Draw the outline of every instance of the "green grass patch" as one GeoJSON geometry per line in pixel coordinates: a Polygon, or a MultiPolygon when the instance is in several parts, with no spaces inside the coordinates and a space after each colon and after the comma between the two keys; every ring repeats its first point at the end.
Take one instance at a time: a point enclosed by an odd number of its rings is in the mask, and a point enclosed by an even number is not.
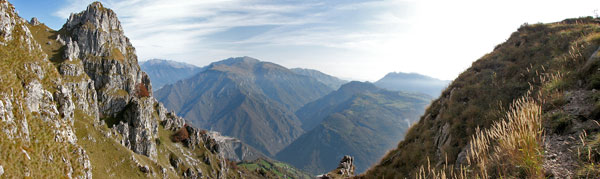
{"type": "Polygon", "coordinates": [[[100,126],[100,129],[96,129],[93,125],[93,118],[89,116],[80,110],[75,110],[75,123],[74,127],[78,140],[78,144],[84,148],[89,156],[92,166],[92,173],[95,178],[143,178],[147,176],[144,173],[140,172],[135,163],[130,159],[134,154],[132,151],[126,148],[112,139],[106,137],[103,133],[109,130],[106,126],[100,126]]]}

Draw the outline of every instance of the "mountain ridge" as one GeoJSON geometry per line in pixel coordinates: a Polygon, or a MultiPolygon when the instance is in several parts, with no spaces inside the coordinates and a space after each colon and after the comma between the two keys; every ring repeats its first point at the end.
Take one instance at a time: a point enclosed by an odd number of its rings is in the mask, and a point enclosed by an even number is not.
{"type": "Polygon", "coordinates": [[[293,69],[289,69],[296,73],[307,76],[312,77],[323,83],[327,85],[334,90],[335,90],[339,89],[342,85],[348,82],[349,81],[339,79],[339,78],[326,74],[317,70],[304,68],[291,68],[293,69]]]}
{"type": "Polygon", "coordinates": [[[168,60],[158,59],[151,59],[149,60],[140,62],[140,68],[145,72],[146,72],[152,81],[152,84],[156,91],[161,88],[167,84],[171,84],[176,82],[190,77],[204,70],[206,68],[199,67],[186,63],[168,60]]]}
{"type": "Polygon", "coordinates": [[[356,159],[354,163],[357,173],[365,170],[389,149],[393,147],[398,140],[402,139],[403,134],[412,123],[417,120],[429,102],[428,98],[419,97],[412,94],[383,90],[370,83],[353,81],[343,85],[340,89],[315,101],[317,107],[309,108],[320,109],[320,114],[323,119],[283,150],[277,154],[277,159],[282,160],[314,174],[321,174],[335,168],[339,159],[343,156],[350,155],[356,159]]]}
{"type": "Polygon", "coordinates": [[[500,44],[490,53],[483,56],[451,83],[441,96],[432,103],[419,122],[410,129],[403,140],[377,164],[356,178],[369,178],[392,177],[399,178],[410,177],[441,178],[442,174],[450,178],[460,178],[450,173],[471,177],[545,178],[585,178],[597,176],[599,170],[588,167],[598,159],[578,159],[577,150],[598,150],[598,145],[588,143],[593,142],[598,135],[598,125],[585,125],[596,122],[598,107],[598,98],[590,96],[597,95],[598,61],[600,20],[588,16],[549,24],[524,24],[504,42],[500,44]],[[533,142],[507,145],[508,141],[504,137],[512,137],[517,140],[533,140],[533,142]],[[507,126],[524,129],[529,132],[525,135],[509,130],[507,126]],[[490,142],[481,142],[482,137],[489,136],[491,132],[500,133],[499,137],[489,137],[490,142]],[[569,138],[576,138],[581,135],[580,141],[563,142],[569,138]],[[477,151],[482,155],[474,156],[473,150],[477,151]],[[521,120],[534,121],[521,123],[515,122],[521,120]],[[521,115],[528,117],[510,117],[521,115]],[[529,153],[526,159],[523,153],[529,153]],[[459,166],[464,169],[453,168],[459,166]],[[527,160],[530,164],[524,165],[527,160]]]}
{"type": "Polygon", "coordinates": [[[450,82],[451,81],[445,80],[441,80],[431,77],[416,73],[390,72],[380,79],[373,83],[378,87],[390,90],[399,91],[424,93],[429,95],[433,97],[438,97],[450,82]]]}
{"type": "Polygon", "coordinates": [[[309,77],[296,74],[284,67],[273,63],[260,61],[250,57],[237,57],[214,62],[207,66],[206,70],[192,77],[174,84],[165,86],[154,95],[168,107],[200,127],[218,131],[226,135],[238,138],[268,155],[273,155],[304,132],[300,127],[300,123],[293,111],[306,103],[331,91],[327,86],[309,77]]]}

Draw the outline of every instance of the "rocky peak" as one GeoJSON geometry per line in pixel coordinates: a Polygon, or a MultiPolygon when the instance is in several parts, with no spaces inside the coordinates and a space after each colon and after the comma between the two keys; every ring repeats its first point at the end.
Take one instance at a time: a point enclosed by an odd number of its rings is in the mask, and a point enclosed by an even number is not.
{"type": "Polygon", "coordinates": [[[354,163],[354,159],[352,156],[346,155],[341,159],[340,163],[336,169],[326,174],[321,175],[316,177],[321,179],[340,178],[346,178],[353,177],[354,175],[355,167],[354,163]]]}
{"type": "Polygon", "coordinates": [[[116,14],[111,10],[106,8],[99,2],[95,2],[90,4],[85,11],[75,14],[71,14],[65,26],[69,30],[76,28],[82,25],[89,26],[89,28],[95,28],[106,31],[114,30],[123,31],[120,22],[119,22],[116,14]]]}
{"type": "MultiPolygon", "coordinates": [[[[85,55],[90,54],[98,56],[110,56],[106,53],[114,53],[116,48],[121,53],[127,53],[128,47],[132,47],[128,38],[124,36],[122,27],[115,13],[111,10],[106,8],[99,2],[95,2],[90,4],[85,11],[75,14],[71,14],[67,22],[62,28],[73,33],[72,38],[80,42],[79,44],[81,51],[81,55],[85,55]]],[[[68,41],[68,38],[63,40],[68,41]]]]}
{"type": "Polygon", "coordinates": [[[20,17],[18,15],[15,11],[14,6],[5,0],[0,0],[0,45],[5,45],[11,40],[13,40],[13,35],[14,35],[26,44],[22,44],[27,47],[27,49],[31,51],[38,50],[41,48],[38,44],[34,42],[32,35],[28,28],[25,25],[26,21],[20,17]]]}
{"type": "Polygon", "coordinates": [[[119,142],[136,153],[148,156],[151,160],[156,160],[157,152],[155,140],[158,136],[157,131],[159,122],[169,123],[169,127],[176,127],[183,124],[182,119],[167,114],[165,109],[160,108],[152,95],[152,89],[149,77],[140,69],[135,51],[129,40],[124,34],[120,23],[115,13],[98,2],[94,2],[84,11],[76,14],[72,14],[62,29],[66,34],[60,38],[65,41],[64,59],[68,59],[61,66],[61,74],[67,76],[77,76],[85,72],[91,81],[86,80],[69,83],[72,90],[87,96],[85,101],[97,101],[97,105],[92,105],[86,108],[100,118],[118,118],[121,123],[114,125],[113,130],[122,136],[119,142]],[[155,112],[160,115],[155,117],[155,112]],[[87,91],[95,94],[90,95],[87,91]]]}
{"type": "Polygon", "coordinates": [[[85,11],[71,15],[62,30],[67,31],[66,35],[61,37],[66,42],[66,46],[63,57],[70,60],[81,59],[86,73],[93,81],[98,94],[98,107],[102,116],[113,117],[117,114],[122,111],[132,98],[147,96],[152,96],[152,91],[150,81],[148,76],[140,70],[135,53],[135,49],[124,34],[120,23],[115,13],[111,10],[106,8],[99,2],[94,2],[88,6],[85,11]],[[149,94],[139,95],[139,91],[146,91],[149,94]]]}
{"type": "Polygon", "coordinates": [[[345,155],[340,162],[340,163],[337,169],[339,169],[339,174],[343,176],[353,176],[354,174],[355,167],[354,164],[354,158],[348,155],[345,155]]]}
{"type": "Polygon", "coordinates": [[[16,17],[15,19],[16,14],[14,14],[14,7],[6,1],[4,0],[0,0],[0,37],[3,37],[0,40],[10,40],[13,29],[16,24],[16,17]]]}
{"type": "Polygon", "coordinates": [[[41,22],[35,17],[33,17],[29,22],[30,25],[36,26],[41,24],[41,22]]]}

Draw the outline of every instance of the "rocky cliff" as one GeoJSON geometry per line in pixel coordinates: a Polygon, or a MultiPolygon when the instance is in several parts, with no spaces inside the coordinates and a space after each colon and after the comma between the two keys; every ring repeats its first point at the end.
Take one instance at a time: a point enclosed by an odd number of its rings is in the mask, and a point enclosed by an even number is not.
{"type": "Polygon", "coordinates": [[[149,77],[140,70],[134,48],[125,35],[116,14],[97,2],[90,4],[85,11],[71,15],[62,29],[55,31],[34,19],[29,23],[19,17],[12,5],[5,0],[0,0],[0,129],[0,176],[10,178],[119,178],[241,178],[252,178],[258,176],[256,172],[236,168],[220,154],[219,143],[205,131],[185,125],[185,121],[172,112],[168,112],[161,103],[152,97],[152,88],[149,77]]]}
{"type": "Polygon", "coordinates": [[[0,167],[4,176],[9,178],[14,177],[31,177],[52,176],[58,174],[68,177],[81,177],[88,178],[92,176],[90,161],[88,154],[78,143],[73,124],[74,122],[75,105],[72,101],[73,97],[66,84],[62,81],[58,72],[48,60],[48,56],[44,54],[40,46],[33,37],[27,26],[27,22],[19,17],[15,12],[14,7],[5,0],[0,0],[0,69],[0,126],[2,130],[0,134],[0,167]],[[46,168],[49,164],[53,168],[46,168]]]}
{"type": "Polygon", "coordinates": [[[345,155],[341,160],[337,168],[330,172],[322,175],[317,176],[317,178],[321,179],[338,178],[349,178],[354,176],[355,169],[354,162],[354,158],[351,156],[345,155]]]}
{"type": "Polygon", "coordinates": [[[219,132],[211,131],[210,130],[209,134],[211,138],[215,139],[219,147],[219,152],[223,157],[233,161],[239,162],[244,161],[253,161],[259,159],[269,159],[266,155],[252,147],[235,138],[221,135],[219,132]]]}

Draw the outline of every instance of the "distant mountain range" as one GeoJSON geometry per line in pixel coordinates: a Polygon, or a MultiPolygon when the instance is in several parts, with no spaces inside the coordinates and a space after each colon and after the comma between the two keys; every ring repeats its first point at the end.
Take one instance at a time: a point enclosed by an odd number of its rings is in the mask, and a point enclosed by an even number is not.
{"type": "Polygon", "coordinates": [[[290,143],[304,132],[301,128],[301,123],[293,112],[305,104],[327,94],[333,90],[324,84],[311,77],[297,74],[286,68],[270,62],[264,62],[248,57],[241,57],[237,58],[231,58],[208,65],[205,70],[192,77],[164,87],[155,93],[155,97],[165,104],[167,108],[174,111],[188,120],[195,126],[220,132],[225,135],[235,137],[263,152],[268,155],[274,155],[290,143]]]}
{"type": "Polygon", "coordinates": [[[391,72],[379,80],[374,83],[378,87],[390,90],[399,91],[424,93],[434,97],[440,96],[442,90],[444,90],[451,81],[445,80],[441,80],[437,79],[427,76],[415,73],[391,72]]]}
{"type": "MultiPolygon", "coordinates": [[[[243,143],[231,145],[232,159],[242,160],[244,155],[250,155],[245,158],[254,158],[262,152],[268,157],[272,157],[292,164],[313,174],[323,173],[336,167],[339,158],[345,155],[355,156],[358,171],[363,171],[377,160],[400,140],[410,125],[417,119],[431,99],[430,95],[419,93],[411,93],[386,90],[367,82],[348,82],[312,69],[289,69],[273,63],[260,61],[250,57],[238,57],[215,62],[203,68],[196,74],[172,84],[165,85],[153,95],[169,109],[184,117],[197,127],[217,131],[227,136],[239,138],[243,143]],[[248,149],[249,154],[234,151],[248,149]],[[261,152],[251,152],[253,147],[261,152]],[[244,142],[252,147],[243,147],[244,142]]],[[[392,84],[404,80],[419,80],[413,76],[399,80],[389,75],[380,81],[388,81],[392,84]]],[[[170,70],[182,69],[165,65],[170,70]]],[[[424,78],[428,83],[433,78],[424,78]]]]}
{"type": "Polygon", "coordinates": [[[316,70],[311,69],[297,68],[292,68],[291,70],[296,73],[314,78],[320,82],[326,85],[335,90],[339,89],[341,85],[342,85],[348,82],[349,81],[339,79],[339,78],[329,75],[326,74],[316,70]]]}
{"type": "Polygon", "coordinates": [[[139,63],[142,70],[147,73],[151,80],[151,82],[155,91],[161,88],[165,85],[174,83],[180,80],[188,78],[204,70],[206,68],[197,67],[197,66],[185,63],[168,60],[158,59],[150,59],[152,60],[142,61],[139,63]]]}
{"type": "Polygon", "coordinates": [[[430,99],[427,95],[396,92],[381,89],[370,83],[354,81],[344,85],[340,89],[306,105],[296,112],[303,123],[303,127],[310,131],[304,134],[283,150],[277,154],[277,159],[290,163],[299,168],[314,174],[324,173],[336,167],[338,159],[346,155],[350,155],[356,158],[356,170],[360,172],[365,170],[374,163],[399,141],[403,138],[404,134],[411,124],[419,119],[430,99]]]}

